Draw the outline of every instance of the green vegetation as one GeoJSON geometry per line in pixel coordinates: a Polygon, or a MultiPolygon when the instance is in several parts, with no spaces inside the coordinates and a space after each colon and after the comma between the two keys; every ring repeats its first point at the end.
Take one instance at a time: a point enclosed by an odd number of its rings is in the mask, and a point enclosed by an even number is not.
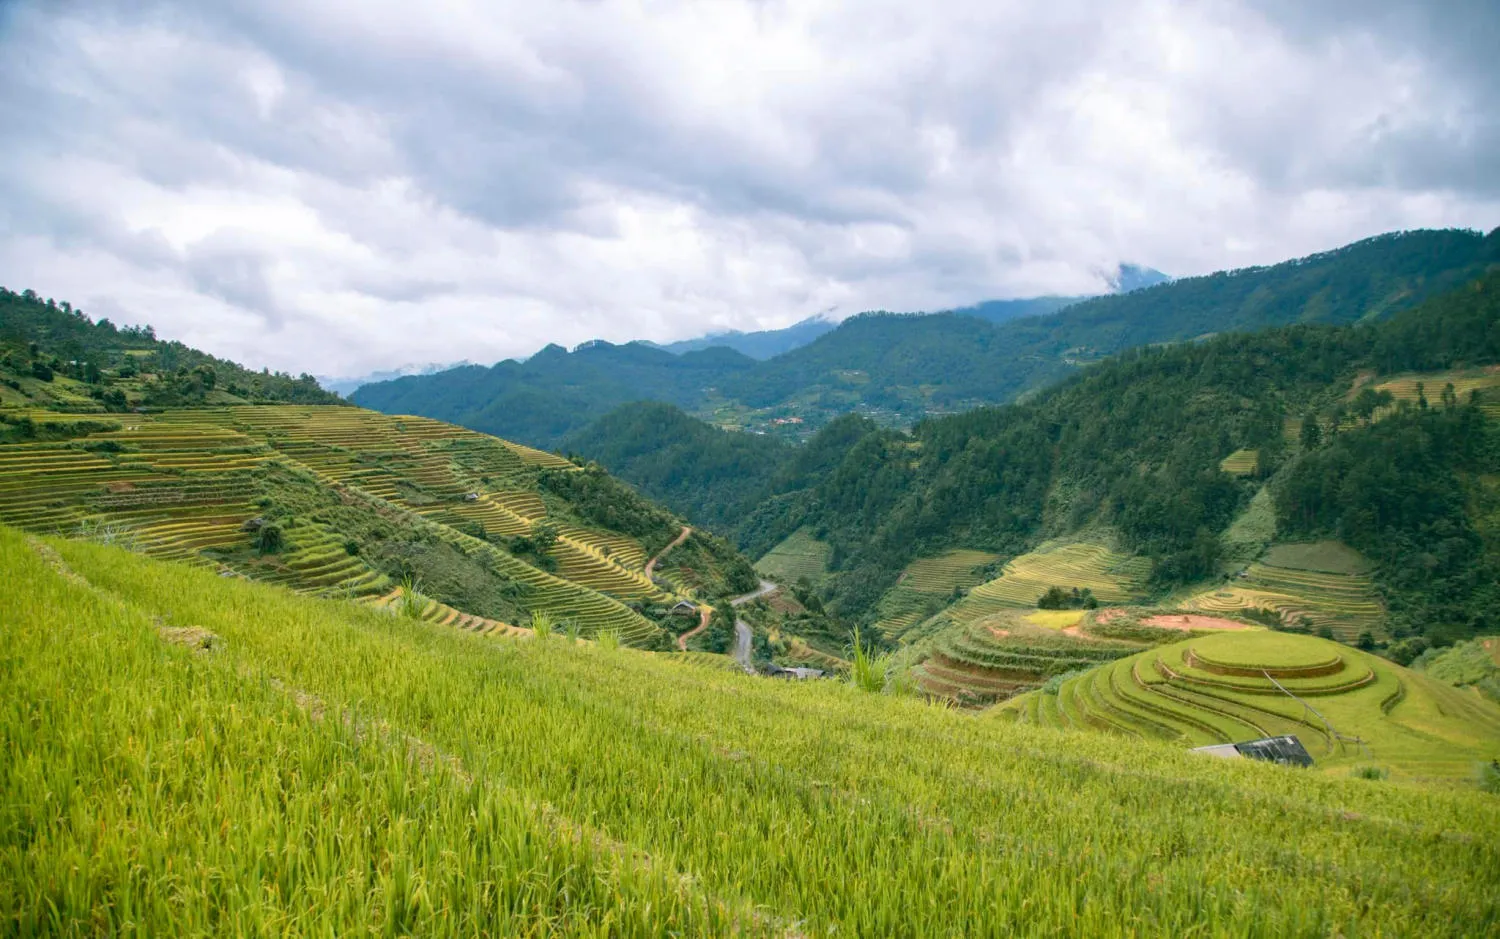
{"type": "Polygon", "coordinates": [[[0,881],[0,922],[17,934],[121,931],[541,935],[957,935],[983,927],[998,933],[1289,934],[1482,935],[1500,914],[1491,881],[1500,859],[1500,804],[1481,792],[1445,792],[1207,759],[1164,744],[983,721],[898,696],[862,694],[838,682],[780,683],[593,644],[485,641],[337,601],[313,599],[85,543],[55,543],[71,571],[49,566],[15,534],[0,530],[0,565],[9,584],[0,621],[0,746],[21,758],[0,762],[0,881]],[[179,640],[188,625],[219,638],[209,651],[179,640]]]}
{"type": "Polygon", "coordinates": [[[817,581],[826,571],[830,553],[830,545],[817,539],[807,529],[799,529],[763,556],[756,563],[756,570],[763,575],[788,583],[803,581],[817,581]]]}
{"type": "Polygon", "coordinates": [[[269,402],[340,404],[338,396],[321,389],[309,374],[298,377],[264,371],[258,373],[175,342],[158,339],[150,326],[119,327],[104,318],[96,322],[66,302],[43,299],[30,290],[17,294],[0,286],[0,408],[32,407],[72,412],[123,412],[138,406],[163,407],[269,402]]]}
{"type": "Polygon", "coordinates": [[[1297,735],[1322,769],[1343,771],[1375,761],[1398,779],[1472,785],[1476,768],[1500,746],[1500,708],[1369,654],[1327,640],[1270,631],[1243,631],[1202,636],[1131,655],[1063,681],[1054,706],[1045,698],[1027,694],[1004,703],[999,714],[1046,725],[1207,745],[1284,734],[1297,735]]]}
{"type": "Polygon", "coordinates": [[[1492,701],[1500,703],[1500,637],[1486,637],[1459,642],[1445,648],[1431,648],[1421,652],[1410,664],[1412,669],[1423,673],[1435,679],[1460,688],[1470,688],[1492,701]]]}
{"type": "Polygon", "coordinates": [[[1183,600],[1183,608],[1208,613],[1235,613],[1269,621],[1269,625],[1311,632],[1353,643],[1364,632],[1383,631],[1386,614],[1381,598],[1368,574],[1373,566],[1357,552],[1334,540],[1309,543],[1283,543],[1270,548],[1261,561],[1250,564],[1225,583],[1183,600]]]}

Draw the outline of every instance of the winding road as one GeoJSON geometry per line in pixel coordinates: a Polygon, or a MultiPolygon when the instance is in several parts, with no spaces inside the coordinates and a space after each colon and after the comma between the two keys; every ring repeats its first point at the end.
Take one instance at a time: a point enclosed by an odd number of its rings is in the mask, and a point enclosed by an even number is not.
{"type": "MultiPolygon", "coordinates": [[[[754,674],[755,670],[751,660],[753,633],[750,627],[743,619],[736,617],[735,625],[736,633],[735,659],[747,673],[754,674]]],[[[731,605],[737,607],[774,592],[779,586],[773,582],[762,579],[757,590],[731,600],[731,605]]]]}

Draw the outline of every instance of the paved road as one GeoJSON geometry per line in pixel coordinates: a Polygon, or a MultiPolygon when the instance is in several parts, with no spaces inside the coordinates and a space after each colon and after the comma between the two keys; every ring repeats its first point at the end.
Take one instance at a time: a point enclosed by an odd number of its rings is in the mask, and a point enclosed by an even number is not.
{"type": "Polygon", "coordinates": [[[740,606],[777,590],[779,585],[771,581],[762,579],[757,590],[731,600],[731,606],[740,606]]]}
{"type": "Polygon", "coordinates": [[[747,673],[754,674],[754,668],[751,659],[753,632],[747,623],[741,619],[736,619],[735,625],[736,633],[735,659],[747,673]]]}
{"type": "MultiPolygon", "coordinates": [[[[747,673],[754,673],[754,667],[751,660],[753,633],[749,625],[743,619],[735,618],[736,638],[735,659],[747,673]]],[[[737,607],[773,592],[778,589],[778,585],[768,580],[761,580],[757,590],[732,600],[731,605],[737,607]]]]}

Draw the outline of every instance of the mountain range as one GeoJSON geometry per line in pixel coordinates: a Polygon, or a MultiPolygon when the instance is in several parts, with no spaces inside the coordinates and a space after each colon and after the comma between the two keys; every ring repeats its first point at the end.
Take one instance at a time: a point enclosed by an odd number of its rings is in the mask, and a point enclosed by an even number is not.
{"type": "Polygon", "coordinates": [[[545,447],[560,447],[567,437],[621,404],[644,399],[669,403],[716,425],[799,440],[842,414],[859,413],[884,426],[903,427],[927,417],[1012,401],[1118,351],[1146,344],[1198,340],[1219,332],[1250,330],[1294,323],[1346,323],[1387,316],[1474,277],[1496,256],[1496,239],[1475,232],[1449,230],[1393,233],[1284,263],[1171,281],[1121,294],[1086,299],[1046,315],[1023,316],[995,324],[971,315],[870,313],[854,316],[805,345],[762,361],[721,346],[676,355],[642,343],[588,343],[571,352],[551,345],[523,363],[512,360],[367,385],[353,394],[354,402],[385,412],[422,414],[545,447]]]}

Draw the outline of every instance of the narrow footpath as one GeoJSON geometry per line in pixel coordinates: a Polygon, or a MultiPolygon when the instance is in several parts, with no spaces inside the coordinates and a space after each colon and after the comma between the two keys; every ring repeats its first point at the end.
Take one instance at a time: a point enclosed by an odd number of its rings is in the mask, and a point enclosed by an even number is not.
{"type": "Polygon", "coordinates": [[[677,640],[679,651],[687,651],[687,643],[690,638],[704,631],[709,624],[712,612],[712,608],[705,606],[699,606],[700,624],[693,629],[680,635],[677,640]]]}
{"type": "Polygon", "coordinates": [[[679,536],[666,546],[654,557],[645,566],[644,572],[648,579],[652,578],[658,562],[670,551],[684,542],[692,534],[692,527],[684,526],[679,536]]]}

